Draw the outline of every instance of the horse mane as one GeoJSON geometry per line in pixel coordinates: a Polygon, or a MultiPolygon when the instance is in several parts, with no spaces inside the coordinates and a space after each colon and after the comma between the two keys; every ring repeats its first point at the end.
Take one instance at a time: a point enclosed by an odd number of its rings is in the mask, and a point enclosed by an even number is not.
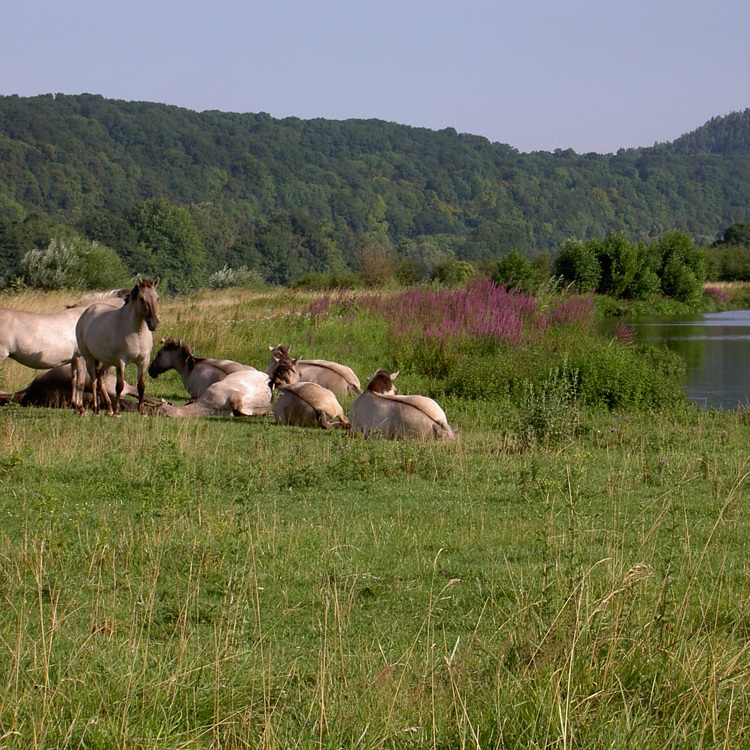
{"type": "Polygon", "coordinates": [[[97,291],[89,293],[73,303],[66,305],[66,309],[69,309],[81,306],[87,306],[97,301],[114,297],[123,299],[125,305],[129,302],[132,294],[132,290],[127,288],[121,288],[104,291],[97,291]]]}
{"type": "Polygon", "coordinates": [[[189,344],[183,340],[170,337],[162,340],[162,347],[179,351],[185,358],[187,366],[191,370],[193,369],[196,363],[201,361],[205,358],[197,358],[193,353],[189,344]]]}
{"type": "Polygon", "coordinates": [[[393,375],[383,368],[379,368],[371,379],[367,386],[367,390],[379,394],[384,394],[393,387],[393,375]]]}
{"type": "MultiPolygon", "coordinates": [[[[272,373],[269,377],[274,387],[279,387],[288,383],[287,374],[295,372],[298,359],[293,359],[287,355],[280,357],[274,356],[275,365],[272,373]]],[[[288,348],[285,350],[288,352],[288,348]]]]}

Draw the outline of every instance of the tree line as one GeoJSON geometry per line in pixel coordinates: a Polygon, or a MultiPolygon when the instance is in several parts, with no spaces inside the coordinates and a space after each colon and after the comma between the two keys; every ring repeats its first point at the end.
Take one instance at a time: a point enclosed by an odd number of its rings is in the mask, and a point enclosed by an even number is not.
{"type": "MultiPolygon", "coordinates": [[[[378,121],[277,120],[265,114],[199,113],[166,105],[110,100],[94,95],[0,98],[0,258],[4,284],[30,277],[31,267],[73,265],[72,257],[85,254],[91,267],[109,266],[122,274],[162,272],[171,291],[185,291],[208,284],[245,283],[292,284],[319,281],[375,283],[388,273],[405,283],[466,275],[469,268],[490,274],[519,255],[535,263],[541,274],[567,242],[601,242],[613,235],[647,247],[672,230],[684,232],[699,246],[709,248],[727,228],[750,220],[750,110],[714,120],[672,143],[602,155],[563,151],[522,154],[512,147],[453,130],[433,131],[378,121]]],[[[745,272],[735,244],[705,258],[708,276],[745,272]]]]}

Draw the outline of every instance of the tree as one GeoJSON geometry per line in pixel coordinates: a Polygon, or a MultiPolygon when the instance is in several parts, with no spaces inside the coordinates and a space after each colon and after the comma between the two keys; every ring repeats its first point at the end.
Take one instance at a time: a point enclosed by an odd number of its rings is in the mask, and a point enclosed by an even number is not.
{"type": "Polygon", "coordinates": [[[597,292],[604,294],[609,294],[615,298],[632,297],[632,285],[639,269],[639,260],[637,250],[624,233],[611,233],[602,241],[596,242],[596,253],[600,268],[601,274],[597,292]]]}
{"type": "Polygon", "coordinates": [[[499,285],[504,285],[527,293],[533,291],[539,282],[538,273],[529,258],[514,250],[503,257],[497,264],[496,270],[492,277],[493,281],[499,285]]]}
{"type": "Polygon", "coordinates": [[[374,243],[366,246],[361,252],[361,272],[363,280],[368,287],[375,287],[382,286],[393,279],[395,266],[395,254],[391,245],[384,243],[374,243]]]}
{"type": "Polygon", "coordinates": [[[652,246],[660,259],[660,274],[662,291],[668,296],[683,302],[693,302],[700,298],[705,277],[705,261],[702,251],[694,245],[692,238],[685,231],[673,230],[660,237],[652,246]]]}
{"type": "Polygon", "coordinates": [[[433,280],[444,286],[453,287],[457,287],[466,283],[475,273],[474,266],[469,262],[464,260],[460,260],[451,252],[444,260],[437,264],[432,275],[433,280]]]}
{"type": "Polygon", "coordinates": [[[564,243],[553,263],[553,274],[562,278],[565,282],[574,286],[581,292],[589,292],[597,289],[601,275],[601,270],[594,246],[590,243],[585,243],[579,240],[571,239],[564,243]]]}
{"type": "Polygon", "coordinates": [[[201,286],[205,279],[205,250],[190,212],[186,208],[174,205],[163,199],[151,199],[137,202],[128,215],[128,221],[135,230],[142,253],[141,259],[146,268],[134,269],[140,273],[160,276],[162,285],[168,292],[183,293],[191,291],[201,286]]]}
{"type": "Polygon", "coordinates": [[[715,244],[724,245],[738,245],[750,247],[750,223],[742,222],[736,222],[728,227],[724,232],[723,237],[715,244]]]}

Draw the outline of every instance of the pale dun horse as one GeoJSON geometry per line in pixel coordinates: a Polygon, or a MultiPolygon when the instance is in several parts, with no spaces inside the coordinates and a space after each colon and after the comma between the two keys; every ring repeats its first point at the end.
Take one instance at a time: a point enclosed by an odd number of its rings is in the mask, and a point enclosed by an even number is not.
{"type": "Polygon", "coordinates": [[[125,366],[130,362],[138,365],[138,406],[140,414],[144,414],[145,376],[149,363],[153,342],[152,332],[156,329],[159,323],[157,312],[159,277],[153,280],[138,278],[127,303],[118,309],[99,303],[90,306],[82,314],[76,326],[78,353],[74,359],[72,376],[73,404],[78,413],[84,414],[83,393],[85,385],[84,363],[92,384],[92,407],[95,414],[99,412],[98,394],[102,395],[107,406],[107,414],[117,416],[120,412],[120,400],[124,385],[125,366]],[[114,407],[108,394],[102,383],[103,374],[109,366],[116,366],[116,393],[114,407]]]}

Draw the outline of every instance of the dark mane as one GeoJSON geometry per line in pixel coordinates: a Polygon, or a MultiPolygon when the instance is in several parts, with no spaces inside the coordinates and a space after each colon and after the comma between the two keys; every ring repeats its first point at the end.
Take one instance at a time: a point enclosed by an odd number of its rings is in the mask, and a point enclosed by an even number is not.
{"type": "Polygon", "coordinates": [[[367,390],[372,392],[381,394],[390,391],[393,386],[393,381],[390,373],[386,370],[381,368],[374,375],[367,386],[367,390]]]}

